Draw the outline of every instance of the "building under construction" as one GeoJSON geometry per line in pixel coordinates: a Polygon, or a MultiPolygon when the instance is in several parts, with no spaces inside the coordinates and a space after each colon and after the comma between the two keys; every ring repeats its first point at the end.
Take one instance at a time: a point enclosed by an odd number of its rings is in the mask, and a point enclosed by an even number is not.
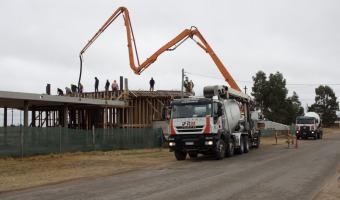
{"type": "Polygon", "coordinates": [[[8,109],[12,108],[22,110],[24,114],[23,123],[24,127],[55,127],[59,125],[73,129],[80,129],[89,130],[93,127],[98,128],[153,128],[155,122],[161,121],[163,112],[165,116],[169,114],[168,106],[173,98],[189,97],[190,93],[178,91],[165,91],[161,90],[155,91],[137,91],[125,89],[113,92],[81,93],[68,94],[63,96],[49,95],[50,86],[46,85],[46,94],[39,94],[23,93],[0,91],[0,105],[4,110],[4,120],[3,124],[6,128],[8,119],[8,109]]]}

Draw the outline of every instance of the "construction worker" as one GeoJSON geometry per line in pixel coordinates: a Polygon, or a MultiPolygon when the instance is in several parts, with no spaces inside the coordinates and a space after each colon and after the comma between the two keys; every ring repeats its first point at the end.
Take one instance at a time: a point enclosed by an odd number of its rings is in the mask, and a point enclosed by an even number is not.
{"type": "Polygon", "coordinates": [[[95,78],[95,92],[98,92],[99,82],[98,78],[96,76],[95,78]]]}
{"type": "Polygon", "coordinates": [[[72,93],[76,93],[78,89],[79,88],[75,85],[74,84],[70,84],[72,93]]]}
{"type": "Polygon", "coordinates": [[[63,96],[63,90],[62,90],[59,88],[57,88],[58,97],[59,96],[63,96]]]}
{"type": "Polygon", "coordinates": [[[72,93],[70,88],[66,87],[65,88],[66,94],[71,94],[72,93]]]}
{"type": "Polygon", "coordinates": [[[105,91],[108,92],[110,84],[109,80],[107,80],[105,86],[105,91]]]}
{"type": "Polygon", "coordinates": [[[112,91],[114,96],[116,96],[116,94],[119,88],[118,84],[115,79],[114,82],[113,81],[111,88],[112,86],[112,91]]]}
{"type": "Polygon", "coordinates": [[[153,78],[151,78],[150,82],[149,80],[150,87],[150,91],[154,91],[154,86],[155,82],[153,78]]]}
{"type": "Polygon", "coordinates": [[[83,86],[80,82],[79,85],[79,93],[83,93],[83,86]]]}

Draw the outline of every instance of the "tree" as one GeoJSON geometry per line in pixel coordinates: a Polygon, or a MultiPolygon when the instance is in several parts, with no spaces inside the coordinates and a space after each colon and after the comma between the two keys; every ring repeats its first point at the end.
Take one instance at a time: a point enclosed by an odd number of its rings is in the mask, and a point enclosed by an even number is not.
{"type": "Polygon", "coordinates": [[[308,111],[313,111],[318,113],[321,114],[323,123],[324,126],[327,127],[333,124],[337,118],[336,111],[339,110],[339,103],[337,102],[337,98],[335,95],[334,91],[329,86],[325,86],[321,85],[319,87],[315,89],[316,96],[315,99],[315,103],[308,107],[308,111]]]}
{"type": "Polygon", "coordinates": [[[270,74],[268,81],[266,75],[263,71],[260,71],[253,77],[254,85],[252,88],[252,94],[255,100],[255,107],[260,109],[267,118],[273,121],[282,122],[282,118],[284,110],[285,99],[287,94],[287,90],[285,87],[285,81],[281,73],[277,72],[276,74],[270,74]]]}
{"type": "Polygon", "coordinates": [[[270,112],[266,114],[270,119],[276,122],[282,123],[286,120],[283,119],[286,117],[286,109],[287,111],[286,104],[286,98],[288,91],[285,86],[286,86],[286,81],[281,73],[277,72],[276,74],[270,74],[268,82],[269,88],[269,96],[268,94],[267,98],[269,101],[269,106],[270,112]]]}
{"type": "Polygon", "coordinates": [[[303,113],[303,109],[299,100],[298,95],[294,92],[292,97],[287,97],[288,91],[286,87],[286,81],[281,73],[277,72],[274,74],[270,74],[268,80],[267,79],[266,75],[263,71],[259,71],[256,75],[252,77],[254,82],[251,93],[254,98],[255,103],[255,107],[261,110],[265,117],[272,121],[278,122],[280,123],[289,124],[294,121],[294,119],[297,115],[301,115],[303,113]]]}
{"type": "Polygon", "coordinates": [[[252,91],[251,95],[255,98],[255,100],[254,104],[255,108],[261,109],[263,112],[265,109],[265,105],[267,104],[266,99],[268,86],[267,85],[267,80],[266,74],[262,71],[258,71],[252,78],[254,82],[254,84],[252,88],[252,91]]]}
{"type": "Polygon", "coordinates": [[[304,110],[302,106],[298,96],[295,91],[294,91],[291,97],[288,97],[286,101],[287,103],[287,117],[285,120],[285,124],[289,124],[295,121],[296,116],[300,116],[304,114],[304,110]]]}

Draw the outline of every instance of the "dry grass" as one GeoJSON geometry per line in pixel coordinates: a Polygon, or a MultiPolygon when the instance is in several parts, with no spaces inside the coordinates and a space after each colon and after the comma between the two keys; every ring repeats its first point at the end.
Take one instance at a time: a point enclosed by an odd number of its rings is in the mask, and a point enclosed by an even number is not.
{"type": "MultiPolygon", "coordinates": [[[[21,158],[0,158],[0,193],[2,192],[38,186],[63,182],[76,179],[97,177],[117,174],[140,169],[142,168],[174,162],[175,160],[173,153],[169,153],[169,149],[159,149],[125,150],[102,152],[85,152],[54,154],[21,158]]],[[[274,137],[264,137],[261,141],[261,148],[266,148],[277,143],[274,137]]],[[[324,129],[325,134],[335,134],[340,132],[340,128],[334,128],[330,129],[324,129]]],[[[287,138],[282,136],[277,139],[278,140],[277,144],[286,144],[287,138]]]]}
{"type": "Polygon", "coordinates": [[[145,149],[141,150],[126,150],[103,152],[82,152],[72,153],[54,154],[22,158],[0,158],[0,192],[26,188],[62,182],[82,178],[87,178],[96,177],[121,173],[168,162],[174,161],[174,156],[166,149],[145,149]]]}

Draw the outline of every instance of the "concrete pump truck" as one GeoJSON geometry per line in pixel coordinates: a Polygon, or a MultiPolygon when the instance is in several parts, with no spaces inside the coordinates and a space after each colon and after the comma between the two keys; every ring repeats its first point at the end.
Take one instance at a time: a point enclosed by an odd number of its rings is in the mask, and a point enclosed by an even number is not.
{"type": "Polygon", "coordinates": [[[171,40],[156,51],[149,57],[144,62],[140,63],[135,39],[128,11],[126,7],[119,7],[109,18],[83,48],[80,52],[80,71],[78,85],[80,84],[82,72],[82,58],[84,53],[117,17],[122,14],[124,19],[126,29],[127,43],[130,65],[135,74],[140,74],[147,68],[156,61],[161,54],[167,51],[172,51],[176,49],[184,42],[190,38],[210,56],[226,81],[230,87],[217,85],[204,87],[204,98],[197,97],[181,99],[176,99],[171,102],[171,106],[169,132],[170,135],[168,139],[170,150],[174,152],[177,160],[184,160],[188,153],[191,158],[197,157],[198,154],[213,154],[218,159],[222,159],[226,156],[228,157],[233,156],[235,152],[240,154],[249,152],[250,146],[259,147],[260,143],[260,133],[256,128],[257,112],[251,113],[250,104],[250,97],[241,91],[239,87],[221,61],[200,32],[195,26],[184,30],[171,40]]]}

